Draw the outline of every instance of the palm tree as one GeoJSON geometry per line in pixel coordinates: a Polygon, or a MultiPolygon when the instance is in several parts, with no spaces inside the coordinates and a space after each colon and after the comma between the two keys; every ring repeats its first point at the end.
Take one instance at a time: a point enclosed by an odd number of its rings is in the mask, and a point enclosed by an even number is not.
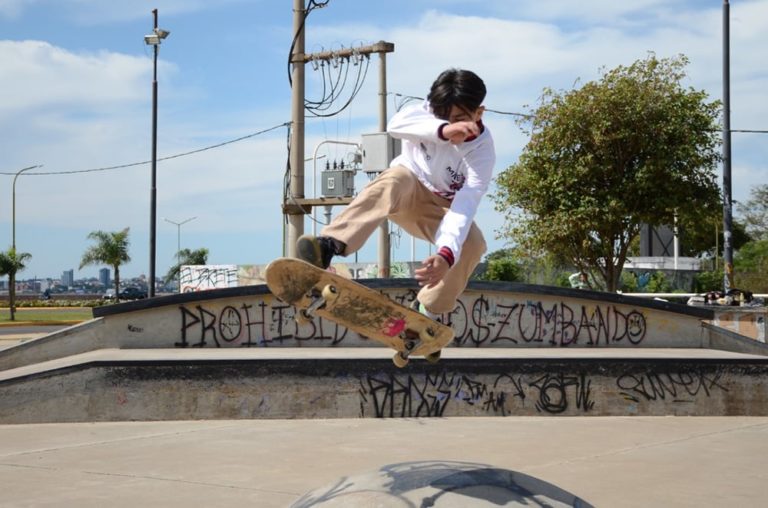
{"type": "Polygon", "coordinates": [[[129,241],[128,237],[130,228],[126,228],[121,231],[115,232],[94,231],[88,235],[88,239],[94,240],[98,243],[92,246],[87,249],[82,258],[80,265],[80,269],[88,265],[108,264],[114,269],[115,298],[119,300],[120,275],[119,270],[121,264],[130,262],[130,257],[128,253],[129,241]]]}
{"type": "MultiPolygon", "coordinates": [[[[166,282],[171,280],[180,276],[181,267],[185,265],[206,265],[209,252],[207,248],[201,248],[196,250],[182,249],[177,253],[177,263],[170,268],[165,278],[166,282]]],[[[179,280],[179,291],[181,289],[179,280]]]]}
{"type": "Polygon", "coordinates": [[[16,273],[24,270],[26,267],[25,263],[33,257],[28,253],[18,253],[15,248],[11,247],[7,252],[0,252],[0,276],[5,275],[9,275],[9,295],[10,317],[11,322],[15,320],[15,293],[16,273]]]}

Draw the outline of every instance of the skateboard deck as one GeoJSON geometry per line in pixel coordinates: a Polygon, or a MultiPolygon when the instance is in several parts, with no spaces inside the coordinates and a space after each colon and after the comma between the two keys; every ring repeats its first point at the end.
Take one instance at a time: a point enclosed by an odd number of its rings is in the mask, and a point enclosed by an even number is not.
{"type": "Polygon", "coordinates": [[[310,320],[316,315],[326,318],[367,337],[374,339],[397,351],[392,361],[399,367],[406,365],[410,356],[424,356],[431,362],[437,362],[441,349],[453,339],[454,333],[452,329],[392,300],[387,296],[354,281],[320,268],[301,260],[290,258],[280,258],[269,264],[266,269],[265,279],[272,293],[281,300],[296,307],[296,321],[310,320]]]}

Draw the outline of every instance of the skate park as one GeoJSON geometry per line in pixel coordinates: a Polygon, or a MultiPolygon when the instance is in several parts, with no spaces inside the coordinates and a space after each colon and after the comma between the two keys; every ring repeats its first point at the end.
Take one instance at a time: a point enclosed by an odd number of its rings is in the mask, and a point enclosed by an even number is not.
{"type": "MultiPolygon", "coordinates": [[[[709,506],[765,506],[768,444],[768,311],[758,306],[683,305],[662,299],[519,283],[472,281],[451,311],[440,316],[457,334],[436,365],[416,357],[402,369],[393,364],[391,349],[323,318],[299,323],[296,309],[275,297],[258,277],[232,286],[155,297],[155,188],[157,100],[154,96],[149,299],[94,308],[92,319],[54,331],[0,334],[0,469],[4,478],[0,506],[250,506],[266,507],[709,506]]],[[[328,165],[311,198],[305,185],[304,68],[321,59],[338,59],[339,50],[305,54],[303,28],[314,1],[300,20],[305,2],[294,1],[294,39],[287,58],[293,103],[290,121],[280,117],[287,131],[288,159],[281,190],[259,172],[247,202],[248,239],[258,235],[260,223],[270,221],[260,205],[282,192],[284,255],[293,256],[292,247],[320,210],[350,203],[350,171],[328,165]],[[329,181],[339,193],[328,197],[329,181]]],[[[387,267],[373,275],[349,274],[405,306],[413,303],[420,284],[412,278],[392,278],[387,267]]],[[[195,191],[196,207],[177,226],[177,260],[181,259],[181,225],[197,217],[199,208],[224,212],[214,199],[216,188],[194,179],[196,164],[188,163],[182,176],[195,191]]],[[[386,57],[395,47],[383,41],[360,49],[379,60],[380,122],[387,120],[387,97],[402,98],[399,88],[386,89],[386,57]]],[[[224,166],[235,165],[230,153],[211,158],[199,167],[242,185],[224,166]]],[[[243,237],[237,249],[250,253],[246,263],[274,260],[278,243],[247,248],[243,237]]],[[[194,199],[169,201],[168,187],[178,187],[181,177],[171,185],[161,180],[161,205],[174,204],[173,213],[194,199]]],[[[284,152],[276,165],[263,148],[247,164],[283,169],[284,152]]],[[[155,8],[155,28],[145,43],[154,40],[155,89],[159,41],[170,33],[158,28],[155,8]]],[[[570,62],[576,50],[594,62],[604,58],[569,38],[570,62]]],[[[393,235],[384,224],[379,256],[389,257],[393,235]]],[[[484,16],[479,2],[460,28],[474,27],[484,16]]],[[[506,44],[501,61],[521,69],[512,44],[506,44]]],[[[189,111],[207,120],[206,127],[220,135],[221,118],[189,111]]],[[[601,29],[599,43],[617,53],[619,45],[601,29]]],[[[269,129],[230,141],[213,140],[206,150],[260,135],[269,129]]],[[[206,63],[205,70],[236,84],[235,77],[206,63]]],[[[341,52],[360,65],[361,50],[341,46],[341,52]]],[[[278,73],[256,64],[259,83],[278,73]]],[[[505,151],[514,144],[504,127],[498,130],[505,151]]],[[[136,137],[121,118],[121,142],[136,137]]],[[[242,40],[242,36],[210,30],[217,38],[242,40]]],[[[109,214],[94,207],[97,228],[109,214]]],[[[279,107],[274,87],[262,94],[279,107]]],[[[554,59],[538,56],[549,75],[554,59]]],[[[36,152],[45,153],[45,143],[34,136],[36,152]]],[[[173,144],[165,138],[160,145],[163,157],[173,144]]],[[[112,185],[129,198],[131,186],[112,185]]],[[[184,33],[180,20],[172,27],[178,38],[184,33]]],[[[366,4],[367,18],[377,19],[373,6],[366,4]]],[[[397,39],[400,53],[407,56],[409,47],[397,39]]],[[[204,241],[219,245],[218,237],[208,234],[204,241]]],[[[371,175],[390,164],[371,166],[371,175]]],[[[240,108],[249,103],[232,95],[240,108]]],[[[476,50],[469,62],[483,60],[476,50]]],[[[203,55],[186,47],[182,54],[203,55]]],[[[162,131],[174,121],[165,116],[162,131]]],[[[100,186],[87,182],[95,196],[100,186]]]]}
{"type": "MultiPolygon", "coordinates": [[[[216,499],[224,506],[238,506],[246,500],[258,506],[398,506],[433,502],[435,506],[523,505],[534,501],[556,506],[602,506],[620,503],[695,505],[735,499],[722,482],[741,487],[743,506],[758,506],[763,499],[765,435],[768,430],[768,361],[764,336],[765,311],[696,307],[605,293],[511,283],[472,282],[448,318],[457,334],[436,365],[415,357],[403,370],[392,364],[392,351],[330,322],[295,323],[294,309],[274,298],[263,284],[167,296],[96,308],[92,320],[0,350],[0,414],[4,467],[16,480],[7,499],[64,502],[110,496],[118,504],[159,498],[175,507],[202,497],[216,499]],[[52,481],[30,499],[28,484],[52,481]],[[68,489],[69,483],[93,486],[90,493],[68,489]],[[614,479],[610,487],[595,477],[595,470],[614,479]],[[666,490],[647,492],[647,481],[664,485],[666,490]],[[714,461],[711,474],[700,472],[702,461],[714,461]],[[190,456],[183,467],[165,457],[190,456]],[[129,459],[105,462],[106,453],[129,459]],[[628,473],[615,480],[612,468],[628,473]]],[[[412,279],[371,279],[362,282],[407,305],[418,287],[412,279]]]]}
{"type": "MultiPolygon", "coordinates": [[[[596,292],[510,283],[472,282],[451,314],[445,317],[457,334],[437,366],[418,359],[402,370],[391,365],[392,350],[320,317],[300,326],[295,319],[295,309],[274,298],[264,284],[189,293],[94,308],[94,320],[0,351],[4,397],[0,413],[2,423],[34,423],[92,421],[266,418],[320,418],[549,415],[590,416],[766,416],[766,355],[764,313],[745,311],[736,320],[731,312],[596,292]],[[752,336],[736,333],[733,329],[751,332],[752,336]]],[[[415,296],[416,281],[405,279],[370,280],[364,283],[407,305],[415,296]]]]}

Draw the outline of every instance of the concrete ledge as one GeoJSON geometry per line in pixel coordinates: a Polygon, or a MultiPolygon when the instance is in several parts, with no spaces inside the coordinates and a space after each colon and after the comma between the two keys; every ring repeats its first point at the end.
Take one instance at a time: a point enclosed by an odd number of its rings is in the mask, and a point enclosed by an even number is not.
{"type": "Polygon", "coordinates": [[[415,359],[404,369],[397,369],[391,363],[389,350],[381,349],[194,351],[99,351],[2,373],[0,409],[0,423],[204,419],[321,418],[576,415],[592,416],[661,415],[715,416],[736,415],[768,415],[768,357],[711,351],[644,350],[621,353],[617,351],[522,351],[450,350],[437,366],[415,359]]]}
{"type": "MultiPolygon", "coordinates": [[[[672,312],[704,319],[712,319],[715,311],[706,307],[697,307],[612,293],[604,292],[510,282],[471,281],[466,290],[470,292],[499,292],[551,296],[604,302],[672,312]]],[[[266,285],[252,285],[170,295],[97,307],[93,308],[93,317],[100,317],[168,306],[184,305],[207,300],[261,296],[271,294],[266,285]]],[[[358,279],[357,282],[376,290],[418,290],[418,282],[414,279],[358,279]]]]}

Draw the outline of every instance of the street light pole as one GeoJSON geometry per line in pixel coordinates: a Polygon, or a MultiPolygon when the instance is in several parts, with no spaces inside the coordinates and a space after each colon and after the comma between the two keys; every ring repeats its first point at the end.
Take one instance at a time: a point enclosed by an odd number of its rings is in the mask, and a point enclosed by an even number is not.
{"type": "Polygon", "coordinates": [[[196,219],[196,216],[183,220],[185,221],[177,222],[173,221],[167,218],[164,218],[165,221],[172,224],[177,226],[177,261],[180,261],[180,236],[181,226],[196,219]]]}
{"type": "Polygon", "coordinates": [[[152,34],[144,36],[145,44],[153,46],[154,55],[153,64],[152,101],[152,146],[151,169],[151,192],[150,201],[151,205],[150,214],[150,252],[149,285],[148,297],[155,297],[156,239],[156,176],[157,154],[157,121],[158,99],[157,64],[159,49],[162,40],[168,36],[170,32],[158,28],[158,10],[153,8],[154,26],[152,34]]]}
{"type": "Polygon", "coordinates": [[[12,248],[15,252],[16,246],[15,240],[16,236],[16,226],[15,228],[16,220],[16,209],[15,188],[17,179],[23,172],[37,168],[42,167],[42,165],[36,165],[21,169],[15,174],[12,185],[12,248]]]}
{"type": "Polygon", "coordinates": [[[728,0],[723,0],[723,142],[722,146],[723,154],[723,231],[724,239],[723,250],[724,270],[723,289],[726,294],[733,286],[734,278],[733,269],[732,208],[732,172],[730,110],[730,39],[729,4],[728,0]]]}

